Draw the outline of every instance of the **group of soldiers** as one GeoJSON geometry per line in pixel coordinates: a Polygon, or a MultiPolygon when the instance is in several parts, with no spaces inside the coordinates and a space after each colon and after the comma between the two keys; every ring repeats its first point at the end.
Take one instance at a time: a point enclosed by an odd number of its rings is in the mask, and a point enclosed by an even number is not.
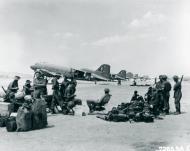
{"type": "MultiPolygon", "coordinates": [[[[72,107],[73,107],[76,100],[75,99],[75,95],[77,83],[75,79],[73,78],[69,81],[67,77],[65,77],[62,83],[59,83],[58,81],[60,77],[61,76],[57,75],[52,78],[51,84],[52,82],[52,87],[53,93],[51,96],[50,105],[49,107],[52,114],[56,113],[55,110],[58,104],[63,112],[63,113],[67,114],[71,112],[73,112],[72,107]]],[[[30,80],[26,80],[26,81],[23,87],[23,92],[24,96],[31,96],[31,98],[36,99],[44,98],[49,95],[48,94],[47,87],[48,82],[47,77],[45,77],[43,73],[39,70],[37,70],[34,75],[33,84],[32,86],[30,80]]],[[[5,99],[4,97],[5,102],[11,102],[13,106],[14,106],[12,111],[14,112],[18,109],[21,104],[18,102],[19,98],[15,95],[19,89],[18,84],[18,82],[20,78],[19,76],[15,76],[14,80],[10,83],[7,89],[8,90],[3,90],[6,92],[5,99]]]]}
{"type": "MultiPolygon", "coordinates": [[[[53,77],[52,82],[51,80],[53,93],[52,93],[49,105],[50,110],[52,114],[56,113],[55,109],[58,106],[60,106],[63,113],[68,115],[69,113],[73,114],[74,111],[72,109],[76,102],[80,105],[83,101],[75,99],[75,95],[77,83],[73,77],[70,81],[66,76],[60,84],[58,81],[60,77],[59,75],[53,77]]],[[[159,75],[159,81],[155,83],[154,87],[149,87],[148,91],[145,95],[145,99],[149,104],[153,106],[153,110],[155,115],[159,115],[160,113],[169,114],[170,108],[169,102],[170,96],[170,92],[172,87],[166,75],[159,75]]],[[[40,70],[37,70],[34,75],[33,86],[31,85],[31,81],[28,79],[23,87],[23,91],[26,96],[30,95],[32,98],[37,99],[48,95],[47,88],[48,80],[40,70]]],[[[15,80],[10,83],[6,92],[5,101],[14,103],[14,111],[18,109],[19,105],[16,101],[15,95],[18,90],[18,82],[20,78],[19,76],[15,76],[15,80]]],[[[175,106],[176,110],[175,114],[180,114],[181,112],[180,101],[182,96],[181,87],[182,77],[180,81],[178,76],[174,76],[173,79],[175,83],[173,88],[174,92],[175,106]]],[[[87,104],[89,108],[90,112],[92,112],[95,110],[102,110],[102,107],[109,102],[111,96],[109,93],[109,89],[105,89],[105,95],[101,99],[97,101],[93,100],[87,100],[87,104]]],[[[137,91],[135,91],[133,96],[131,100],[132,101],[139,99],[143,99],[144,98],[139,96],[137,91]]]]}
{"type": "MultiPolygon", "coordinates": [[[[157,114],[161,113],[168,114],[169,114],[170,108],[169,102],[170,98],[170,92],[172,88],[171,84],[168,80],[167,76],[165,75],[161,75],[159,76],[159,80],[160,81],[156,82],[154,87],[149,87],[148,91],[145,96],[145,100],[146,99],[148,103],[152,105],[154,109],[154,113],[157,114]]],[[[173,79],[175,83],[174,88],[173,86],[174,94],[175,106],[176,110],[175,114],[180,114],[181,112],[180,101],[182,97],[181,84],[183,77],[183,75],[180,81],[178,76],[174,76],[173,79]]]]}
{"type": "MultiPolygon", "coordinates": [[[[161,75],[158,82],[155,82],[155,84],[153,87],[149,87],[147,92],[144,97],[138,94],[138,91],[135,90],[130,102],[124,102],[115,107],[114,107],[104,115],[97,115],[97,119],[98,118],[108,121],[119,122],[133,121],[138,122],[154,122],[154,118],[160,118],[159,115],[162,114],[168,115],[170,112],[170,107],[169,103],[170,97],[170,92],[172,88],[172,87],[166,75],[161,75]]],[[[173,86],[176,111],[175,113],[176,115],[181,113],[180,105],[180,101],[182,96],[181,88],[181,84],[183,77],[182,77],[180,81],[178,76],[174,76],[173,79],[175,83],[174,88],[173,86]]]]}

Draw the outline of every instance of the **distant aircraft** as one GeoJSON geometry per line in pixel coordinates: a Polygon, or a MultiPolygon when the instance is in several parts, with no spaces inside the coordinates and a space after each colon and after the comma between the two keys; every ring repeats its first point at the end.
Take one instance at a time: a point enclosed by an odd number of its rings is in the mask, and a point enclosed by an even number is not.
{"type": "Polygon", "coordinates": [[[54,65],[46,63],[36,63],[36,64],[31,66],[31,69],[35,71],[38,69],[42,71],[45,75],[50,76],[56,74],[62,75],[62,76],[70,78],[73,77],[77,80],[95,81],[109,81],[111,76],[110,75],[110,65],[106,64],[101,65],[98,69],[94,71],[89,69],[77,69],[64,67],[62,66],[54,65]]]}
{"type": "Polygon", "coordinates": [[[122,70],[117,74],[113,74],[112,76],[112,80],[126,80],[127,76],[126,77],[127,73],[126,75],[126,70],[122,70]]]}

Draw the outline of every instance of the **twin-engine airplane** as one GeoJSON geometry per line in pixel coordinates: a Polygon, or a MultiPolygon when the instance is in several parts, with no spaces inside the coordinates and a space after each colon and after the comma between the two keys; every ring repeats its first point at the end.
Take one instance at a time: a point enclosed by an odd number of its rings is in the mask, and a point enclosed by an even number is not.
{"type": "Polygon", "coordinates": [[[112,74],[112,80],[126,80],[127,76],[126,77],[127,73],[126,75],[126,70],[122,70],[117,74],[112,74]]]}
{"type": "Polygon", "coordinates": [[[41,70],[46,76],[51,76],[56,74],[61,75],[64,77],[68,77],[69,78],[73,77],[77,80],[95,81],[109,81],[111,79],[110,70],[110,65],[106,64],[101,65],[97,70],[93,71],[94,70],[84,69],[77,69],[64,67],[46,63],[37,63],[33,65],[32,64],[31,69],[35,71],[37,70],[41,70]]]}

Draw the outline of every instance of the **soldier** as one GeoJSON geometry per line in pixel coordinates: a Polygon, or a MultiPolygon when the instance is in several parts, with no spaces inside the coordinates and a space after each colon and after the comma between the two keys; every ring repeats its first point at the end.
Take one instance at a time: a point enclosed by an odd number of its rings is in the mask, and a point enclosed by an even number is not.
{"type": "Polygon", "coordinates": [[[15,92],[16,94],[19,88],[18,85],[18,80],[21,78],[19,76],[15,76],[14,79],[8,86],[5,97],[4,98],[5,102],[15,102],[15,92]]]}
{"type": "Polygon", "coordinates": [[[171,88],[171,84],[170,83],[167,79],[167,76],[165,75],[161,78],[163,79],[163,83],[164,87],[163,92],[164,106],[164,110],[165,114],[169,114],[169,108],[170,110],[169,101],[171,88]]]}
{"type": "Polygon", "coordinates": [[[55,105],[59,104],[57,105],[60,105],[61,108],[62,106],[59,93],[59,84],[58,79],[61,78],[57,76],[53,78],[52,81],[53,97],[52,95],[51,109],[52,114],[55,114],[55,109],[54,111],[55,105]]]}
{"type": "Polygon", "coordinates": [[[150,87],[149,86],[148,91],[145,95],[145,99],[149,104],[152,98],[153,93],[153,89],[154,88],[150,87]]]}
{"type": "Polygon", "coordinates": [[[116,84],[121,85],[121,81],[122,80],[118,79],[118,83],[116,84]]]}
{"type": "Polygon", "coordinates": [[[133,85],[136,86],[137,85],[136,80],[134,78],[133,85]]]}
{"type": "Polygon", "coordinates": [[[133,103],[131,102],[137,101],[139,96],[138,91],[135,90],[130,102],[133,103]]]}
{"type": "Polygon", "coordinates": [[[26,96],[27,95],[31,95],[31,94],[33,90],[31,88],[31,81],[30,80],[26,80],[24,87],[23,85],[23,90],[26,96]]]}
{"type": "Polygon", "coordinates": [[[155,98],[159,99],[155,102],[158,102],[158,107],[160,112],[163,112],[164,106],[163,91],[164,87],[163,78],[162,79],[163,75],[160,75],[159,77],[159,81],[157,82],[155,87],[157,91],[157,97],[155,98]]]}
{"type": "Polygon", "coordinates": [[[77,83],[77,81],[73,78],[75,77],[72,77],[70,83],[74,85],[76,89],[77,83]]]}
{"type": "Polygon", "coordinates": [[[158,116],[160,114],[159,109],[159,96],[155,87],[154,89],[153,87],[152,91],[152,95],[151,99],[149,103],[152,109],[152,111],[154,115],[154,116],[158,116]]]}
{"type": "Polygon", "coordinates": [[[104,105],[108,103],[111,97],[110,93],[109,95],[110,90],[107,88],[104,89],[105,95],[99,100],[87,100],[87,104],[89,108],[90,112],[91,113],[96,110],[96,107],[100,107],[100,108],[104,106],[104,105]]]}
{"type": "Polygon", "coordinates": [[[67,88],[66,88],[65,92],[66,102],[68,102],[74,98],[75,97],[75,93],[76,89],[74,84],[72,83],[71,82],[67,88]]]}
{"type": "Polygon", "coordinates": [[[63,113],[63,114],[67,114],[72,112],[72,107],[71,109],[69,105],[68,107],[68,104],[72,104],[72,102],[73,102],[76,95],[75,96],[76,87],[75,89],[75,84],[74,83],[70,83],[68,87],[66,88],[65,93],[65,99],[62,107],[63,113]]]}
{"type": "Polygon", "coordinates": [[[41,71],[36,71],[35,73],[35,77],[33,83],[34,88],[34,92],[33,97],[35,98],[39,98],[43,95],[46,95],[47,93],[47,81],[44,77],[41,71]]]}
{"type": "Polygon", "coordinates": [[[174,92],[175,106],[176,110],[175,114],[180,114],[181,112],[180,99],[181,101],[182,95],[181,88],[181,84],[183,77],[182,75],[181,81],[179,81],[179,77],[178,76],[174,76],[173,79],[175,83],[174,88],[173,87],[174,92]]]}
{"type": "Polygon", "coordinates": [[[9,85],[7,90],[8,92],[12,92],[16,93],[18,91],[19,87],[18,86],[18,82],[20,79],[20,77],[19,76],[15,76],[14,81],[12,81],[9,85]]]}
{"type": "Polygon", "coordinates": [[[61,84],[60,89],[60,93],[63,100],[65,97],[65,91],[69,84],[69,82],[67,78],[68,77],[65,77],[63,82],[61,84]]]}
{"type": "Polygon", "coordinates": [[[19,76],[15,76],[13,81],[8,85],[8,90],[7,88],[6,94],[4,98],[5,102],[10,102],[11,104],[10,108],[9,109],[9,114],[13,113],[11,112],[16,112],[18,109],[20,105],[19,103],[18,105],[17,99],[16,101],[15,95],[17,92],[19,88],[18,86],[18,82],[20,79],[20,77],[19,76]]]}

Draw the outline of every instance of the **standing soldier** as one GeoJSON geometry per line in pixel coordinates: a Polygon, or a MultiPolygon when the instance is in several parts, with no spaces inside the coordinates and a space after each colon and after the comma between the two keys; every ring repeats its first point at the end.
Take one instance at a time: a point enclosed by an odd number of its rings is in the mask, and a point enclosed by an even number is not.
{"type": "Polygon", "coordinates": [[[54,111],[55,105],[59,104],[57,105],[60,105],[60,108],[62,106],[61,103],[59,95],[59,84],[58,79],[61,78],[57,76],[53,78],[52,81],[53,97],[52,95],[51,109],[52,114],[55,114],[55,109],[54,111]]]}
{"type": "Polygon", "coordinates": [[[47,93],[47,86],[46,88],[47,84],[47,81],[44,77],[41,71],[36,71],[35,73],[35,77],[33,82],[34,90],[33,97],[36,98],[40,98],[42,95],[46,95],[47,93]]]}
{"type": "Polygon", "coordinates": [[[77,86],[77,82],[75,78],[73,77],[72,76],[70,83],[74,84],[75,88],[77,86]]]}
{"type": "Polygon", "coordinates": [[[159,100],[155,101],[158,103],[158,108],[160,112],[163,112],[164,105],[163,92],[164,87],[163,80],[163,75],[160,75],[159,77],[159,81],[157,82],[155,87],[157,92],[157,97],[155,97],[159,100]]]}
{"type": "Polygon", "coordinates": [[[122,80],[118,79],[118,83],[116,84],[121,85],[121,81],[122,80]]]}
{"type": "Polygon", "coordinates": [[[150,103],[152,98],[153,93],[153,89],[154,88],[150,87],[149,86],[148,91],[145,95],[145,100],[149,103],[150,103]]]}
{"type": "Polygon", "coordinates": [[[174,92],[175,106],[176,110],[175,114],[180,114],[181,112],[181,110],[180,107],[181,109],[180,102],[181,99],[182,97],[181,87],[182,89],[181,84],[183,77],[182,75],[181,81],[179,81],[179,77],[178,76],[174,76],[173,79],[175,83],[174,88],[173,87],[174,92]]]}
{"type": "Polygon", "coordinates": [[[169,110],[170,108],[169,104],[170,92],[172,87],[170,83],[167,79],[167,76],[165,75],[161,78],[163,79],[163,83],[164,87],[163,92],[164,106],[164,110],[165,114],[169,114],[169,110]]]}

